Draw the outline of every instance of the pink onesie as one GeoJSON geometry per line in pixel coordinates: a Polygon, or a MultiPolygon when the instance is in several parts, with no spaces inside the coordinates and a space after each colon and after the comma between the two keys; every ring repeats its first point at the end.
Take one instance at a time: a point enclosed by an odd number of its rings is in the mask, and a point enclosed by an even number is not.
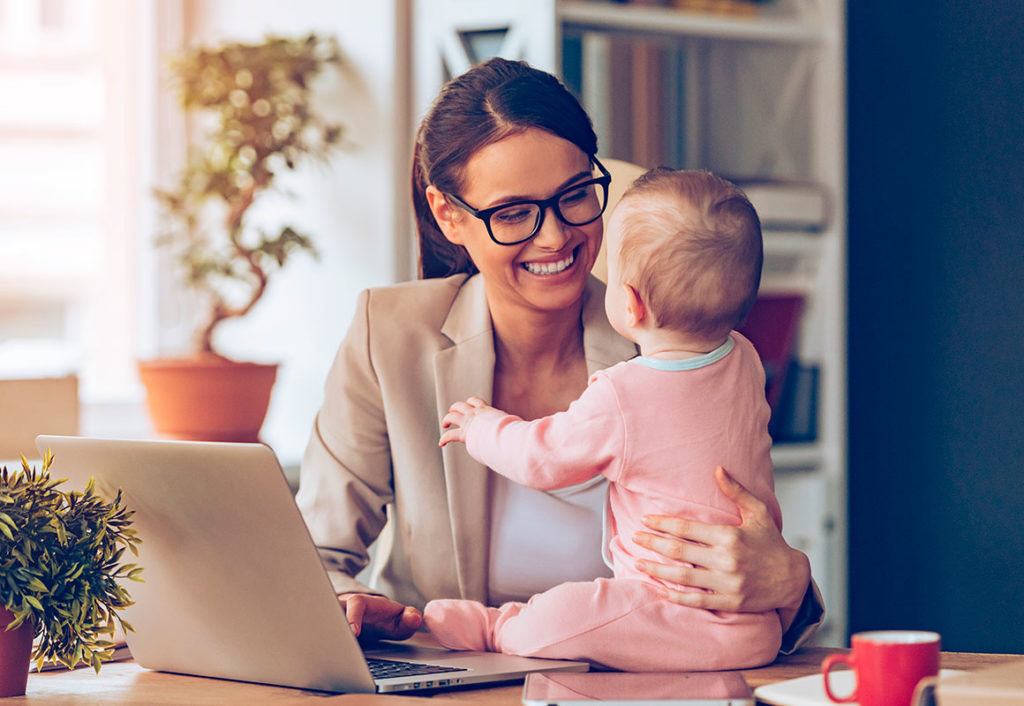
{"type": "Polygon", "coordinates": [[[508,603],[496,609],[465,600],[434,600],[425,607],[425,623],[443,645],[453,648],[498,651],[517,655],[586,660],[612,668],[633,671],[721,670],[753,667],[772,662],[778,653],[782,630],[777,612],[733,613],[695,609],[670,602],[659,594],[657,581],[634,568],[640,557],[662,563],[669,560],[633,543],[633,533],[645,529],[640,520],[646,513],[685,517],[707,523],[737,525],[740,519],[736,506],[716,485],[713,469],[720,464],[766,505],[781,528],[781,512],[774,496],[764,370],[749,340],[734,331],[724,345],[702,357],[677,361],[638,357],[594,374],[586,391],[564,412],[529,422],[497,411],[478,414],[467,428],[467,449],[474,458],[516,482],[538,489],[561,488],[603,474],[609,482],[606,516],[606,561],[610,557],[615,578],[562,584],[532,597],[528,603],[508,603]]]}

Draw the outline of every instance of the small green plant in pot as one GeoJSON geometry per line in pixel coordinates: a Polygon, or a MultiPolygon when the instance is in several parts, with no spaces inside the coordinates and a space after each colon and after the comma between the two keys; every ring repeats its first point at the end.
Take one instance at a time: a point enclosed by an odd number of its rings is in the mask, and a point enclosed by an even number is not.
{"type": "Polygon", "coordinates": [[[60,489],[63,480],[50,477],[53,456],[47,452],[38,471],[22,456],[22,469],[11,472],[4,466],[0,471],[0,631],[0,656],[0,696],[24,694],[30,657],[40,665],[49,660],[70,667],[85,662],[99,671],[103,659],[111,656],[115,626],[132,629],[117,612],[133,604],[123,584],[126,580],[140,581],[142,569],[133,563],[121,563],[125,549],[136,555],[140,539],[131,525],[133,512],[124,505],[119,491],[112,502],[96,494],[91,481],[83,491],[60,489]]]}
{"type": "Polygon", "coordinates": [[[343,128],[322,118],[313,107],[313,79],[329,66],[342,63],[336,40],[312,35],[300,38],[268,37],[256,45],[238,42],[187,50],[171,64],[185,113],[206,120],[197,126],[206,127],[175,187],[155,191],[163,212],[158,242],[172,252],[185,284],[200,294],[206,312],[198,324],[191,356],[141,362],[139,372],[146,387],[150,413],[157,431],[167,436],[214,441],[256,441],[276,374],[276,366],[230,361],[216,350],[214,333],[225,320],[246,316],[265,294],[270,278],[298,252],[316,255],[311,238],[288,225],[267,233],[250,221],[254,207],[274,186],[276,177],[308,159],[325,159],[341,142],[343,128]]]}

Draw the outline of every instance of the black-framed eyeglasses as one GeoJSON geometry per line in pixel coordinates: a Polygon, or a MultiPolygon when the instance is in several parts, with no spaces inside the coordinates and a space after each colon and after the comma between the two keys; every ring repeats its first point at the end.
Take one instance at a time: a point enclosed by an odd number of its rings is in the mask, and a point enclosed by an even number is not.
{"type": "Polygon", "coordinates": [[[596,157],[591,158],[602,175],[572,185],[547,199],[518,201],[480,210],[475,209],[453,194],[446,194],[457,206],[484,222],[492,240],[499,245],[516,245],[529,240],[537,234],[542,226],[546,212],[550,208],[563,223],[572,226],[583,226],[600,218],[606,208],[611,175],[596,157]]]}

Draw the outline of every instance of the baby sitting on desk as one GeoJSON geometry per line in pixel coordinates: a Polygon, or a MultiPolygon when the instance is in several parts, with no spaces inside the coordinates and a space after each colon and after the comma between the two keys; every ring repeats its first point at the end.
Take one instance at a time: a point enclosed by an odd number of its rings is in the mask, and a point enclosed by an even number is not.
{"type": "Polygon", "coordinates": [[[764,372],[756,350],[735,329],[757,298],[763,254],[760,224],[752,205],[736,186],[706,172],[656,169],[637,179],[613,213],[607,230],[609,261],[606,312],[615,330],[639,345],[640,356],[593,375],[586,392],[565,411],[529,422],[500,411],[475,398],[453,404],[444,419],[441,445],[463,441],[473,457],[514,481],[542,490],[570,486],[602,473],[609,481],[604,551],[615,578],[561,584],[522,603],[507,603],[495,609],[473,601],[447,599],[428,602],[424,614],[426,625],[443,645],[457,649],[487,650],[527,656],[586,660],[611,668],[632,671],[727,670],[771,663],[778,653],[782,630],[777,612],[733,613],[696,609],[668,601],[658,581],[638,570],[638,561],[662,562],[663,557],[632,543],[645,515],[685,516],[709,524],[740,524],[738,510],[707,470],[723,464],[768,507],[780,527],[782,514],[774,496],[764,372]]]}

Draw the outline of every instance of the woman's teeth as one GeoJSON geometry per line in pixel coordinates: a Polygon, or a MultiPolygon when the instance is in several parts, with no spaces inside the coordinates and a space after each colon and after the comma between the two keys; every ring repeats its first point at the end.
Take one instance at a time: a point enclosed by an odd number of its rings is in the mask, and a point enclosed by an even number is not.
{"type": "Polygon", "coordinates": [[[541,275],[548,275],[560,273],[570,267],[574,261],[574,255],[570,254],[569,256],[562,260],[552,263],[535,263],[529,262],[523,263],[523,267],[528,271],[534,274],[541,275]]]}

